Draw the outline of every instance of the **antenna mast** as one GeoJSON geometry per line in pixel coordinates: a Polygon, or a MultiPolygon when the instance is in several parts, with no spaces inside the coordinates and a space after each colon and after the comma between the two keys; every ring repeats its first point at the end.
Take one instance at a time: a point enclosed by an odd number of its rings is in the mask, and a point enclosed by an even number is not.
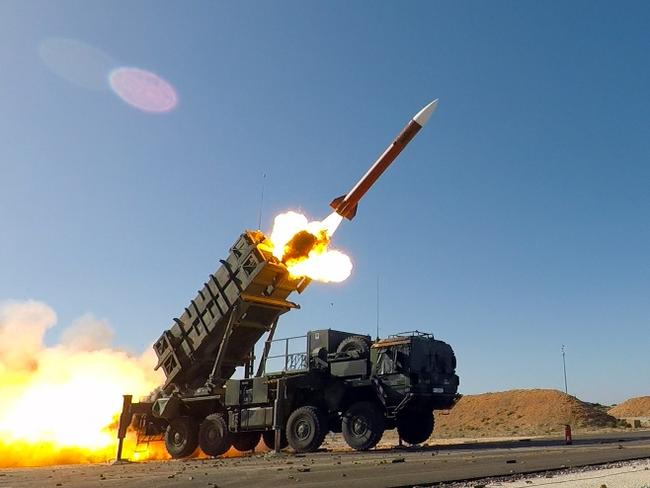
{"type": "Polygon", "coordinates": [[[258,217],[258,230],[261,230],[262,216],[264,200],[264,195],[265,185],[266,173],[263,173],[263,178],[261,190],[261,194],[259,210],[258,217]]]}
{"type": "Polygon", "coordinates": [[[380,296],[379,291],[380,291],[379,284],[379,275],[377,276],[376,287],[376,340],[379,340],[379,314],[380,310],[379,305],[380,296]]]}

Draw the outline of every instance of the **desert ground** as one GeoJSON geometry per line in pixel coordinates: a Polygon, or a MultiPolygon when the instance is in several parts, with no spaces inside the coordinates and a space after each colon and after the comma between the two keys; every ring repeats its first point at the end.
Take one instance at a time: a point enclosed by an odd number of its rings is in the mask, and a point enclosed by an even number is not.
{"type": "Polygon", "coordinates": [[[0,470],[0,488],[51,487],[88,487],[125,486],[143,488],[166,487],[213,487],[232,488],[258,486],[286,486],[319,487],[331,486],[335,483],[353,483],[355,487],[384,487],[429,486],[469,480],[485,480],[468,486],[487,486],[491,479],[502,480],[518,480],[524,474],[548,477],[555,477],[554,471],[594,464],[599,465],[624,461],[650,459],[650,431],[640,430],[635,432],[584,435],[577,438],[572,446],[565,446],[562,438],[552,437],[494,442],[481,442],[477,439],[461,444],[444,444],[402,449],[390,448],[379,448],[366,452],[326,450],[306,455],[297,455],[290,452],[276,453],[250,453],[239,457],[219,459],[197,459],[116,464],[73,465],[35,468],[17,468],[0,470]]]}
{"type": "MultiPolygon", "coordinates": [[[[626,419],[650,417],[650,397],[636,397],[613,407],[585,402],[556,390],[532,389],[464,396],[450,412],[436,412],[436,426],[430,440],[421,446],[400,446],[396,431],[387,431],[376,448],[365,453],[349,450],[340,434],[329,434],[319,452],[305,455],[293,453],[288,449],[278,454],[271,452],[261,443],[253,452],[241,453],[231,450],[226,457],[218,459],[167,460],[1,469],[0,488],[125,486],[148,488],[161,486],[248,487],[265,485],[318,487],[343,482],[362,487],[432,486],[440,483],[452,486],[499,486],[507,482],[509,486],[541,486],[551,481],[572,487],[597,486],[588,481],[610,476],[609,488],[619,486],[650,487],[650,427],[632,428],[626,419]],[[564,424],[572,425],[573,445],[565,445],[564,424]]],[[[155,450],[163,450],[159,443],[155,450]]]]}

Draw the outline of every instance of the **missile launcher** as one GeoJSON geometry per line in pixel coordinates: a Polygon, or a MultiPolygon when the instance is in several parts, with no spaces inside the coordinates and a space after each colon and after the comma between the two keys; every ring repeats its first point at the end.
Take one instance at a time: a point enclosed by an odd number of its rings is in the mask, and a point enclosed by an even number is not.
{"type": "Polygon", "coordinates": [[[299,306],[287,299],[292,292],[302,292],[311,280],[307,278],[292,278],[283,264],[261,245],[266,237],[260,231],[245,231],[230,249],[228,257],[220,262],[218,269],[212,274],[181,314],[153,345],[158,358],[156,369],[161,368],[167,378],[162,389],[167,392],[191,390],[207,386],[212,389],[221,387],[226,380],[231,377],[236,367],[251,364],[253,347],[262,336],[273,328],[281,314],[299,306]]]}

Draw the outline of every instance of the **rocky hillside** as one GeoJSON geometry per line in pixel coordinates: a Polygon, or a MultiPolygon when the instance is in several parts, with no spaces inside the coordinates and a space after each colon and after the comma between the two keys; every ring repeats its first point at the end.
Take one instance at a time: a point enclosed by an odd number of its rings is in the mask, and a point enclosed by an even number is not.
{"type": "Polygon", "coordinates": [[[590,430],[616,426],[617,422],[615,418],[592,405],[557,390],[540,389],[515,390],[464,396],[448,415],[437,413],[433,437],[477,437],[542,435],[563,432],[564,424],[570,424],[573,429],[590,430]]]}

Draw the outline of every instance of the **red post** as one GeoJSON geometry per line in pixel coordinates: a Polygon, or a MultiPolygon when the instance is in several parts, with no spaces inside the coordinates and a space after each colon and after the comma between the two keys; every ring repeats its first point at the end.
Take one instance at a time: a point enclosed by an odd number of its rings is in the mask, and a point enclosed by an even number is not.
{"type": "Polygon", "coordinates": [[[572,437],[571,426],[567,424],[565,424],[565,444],[567,445],[571,445],[572,443],[572,437]]]}

